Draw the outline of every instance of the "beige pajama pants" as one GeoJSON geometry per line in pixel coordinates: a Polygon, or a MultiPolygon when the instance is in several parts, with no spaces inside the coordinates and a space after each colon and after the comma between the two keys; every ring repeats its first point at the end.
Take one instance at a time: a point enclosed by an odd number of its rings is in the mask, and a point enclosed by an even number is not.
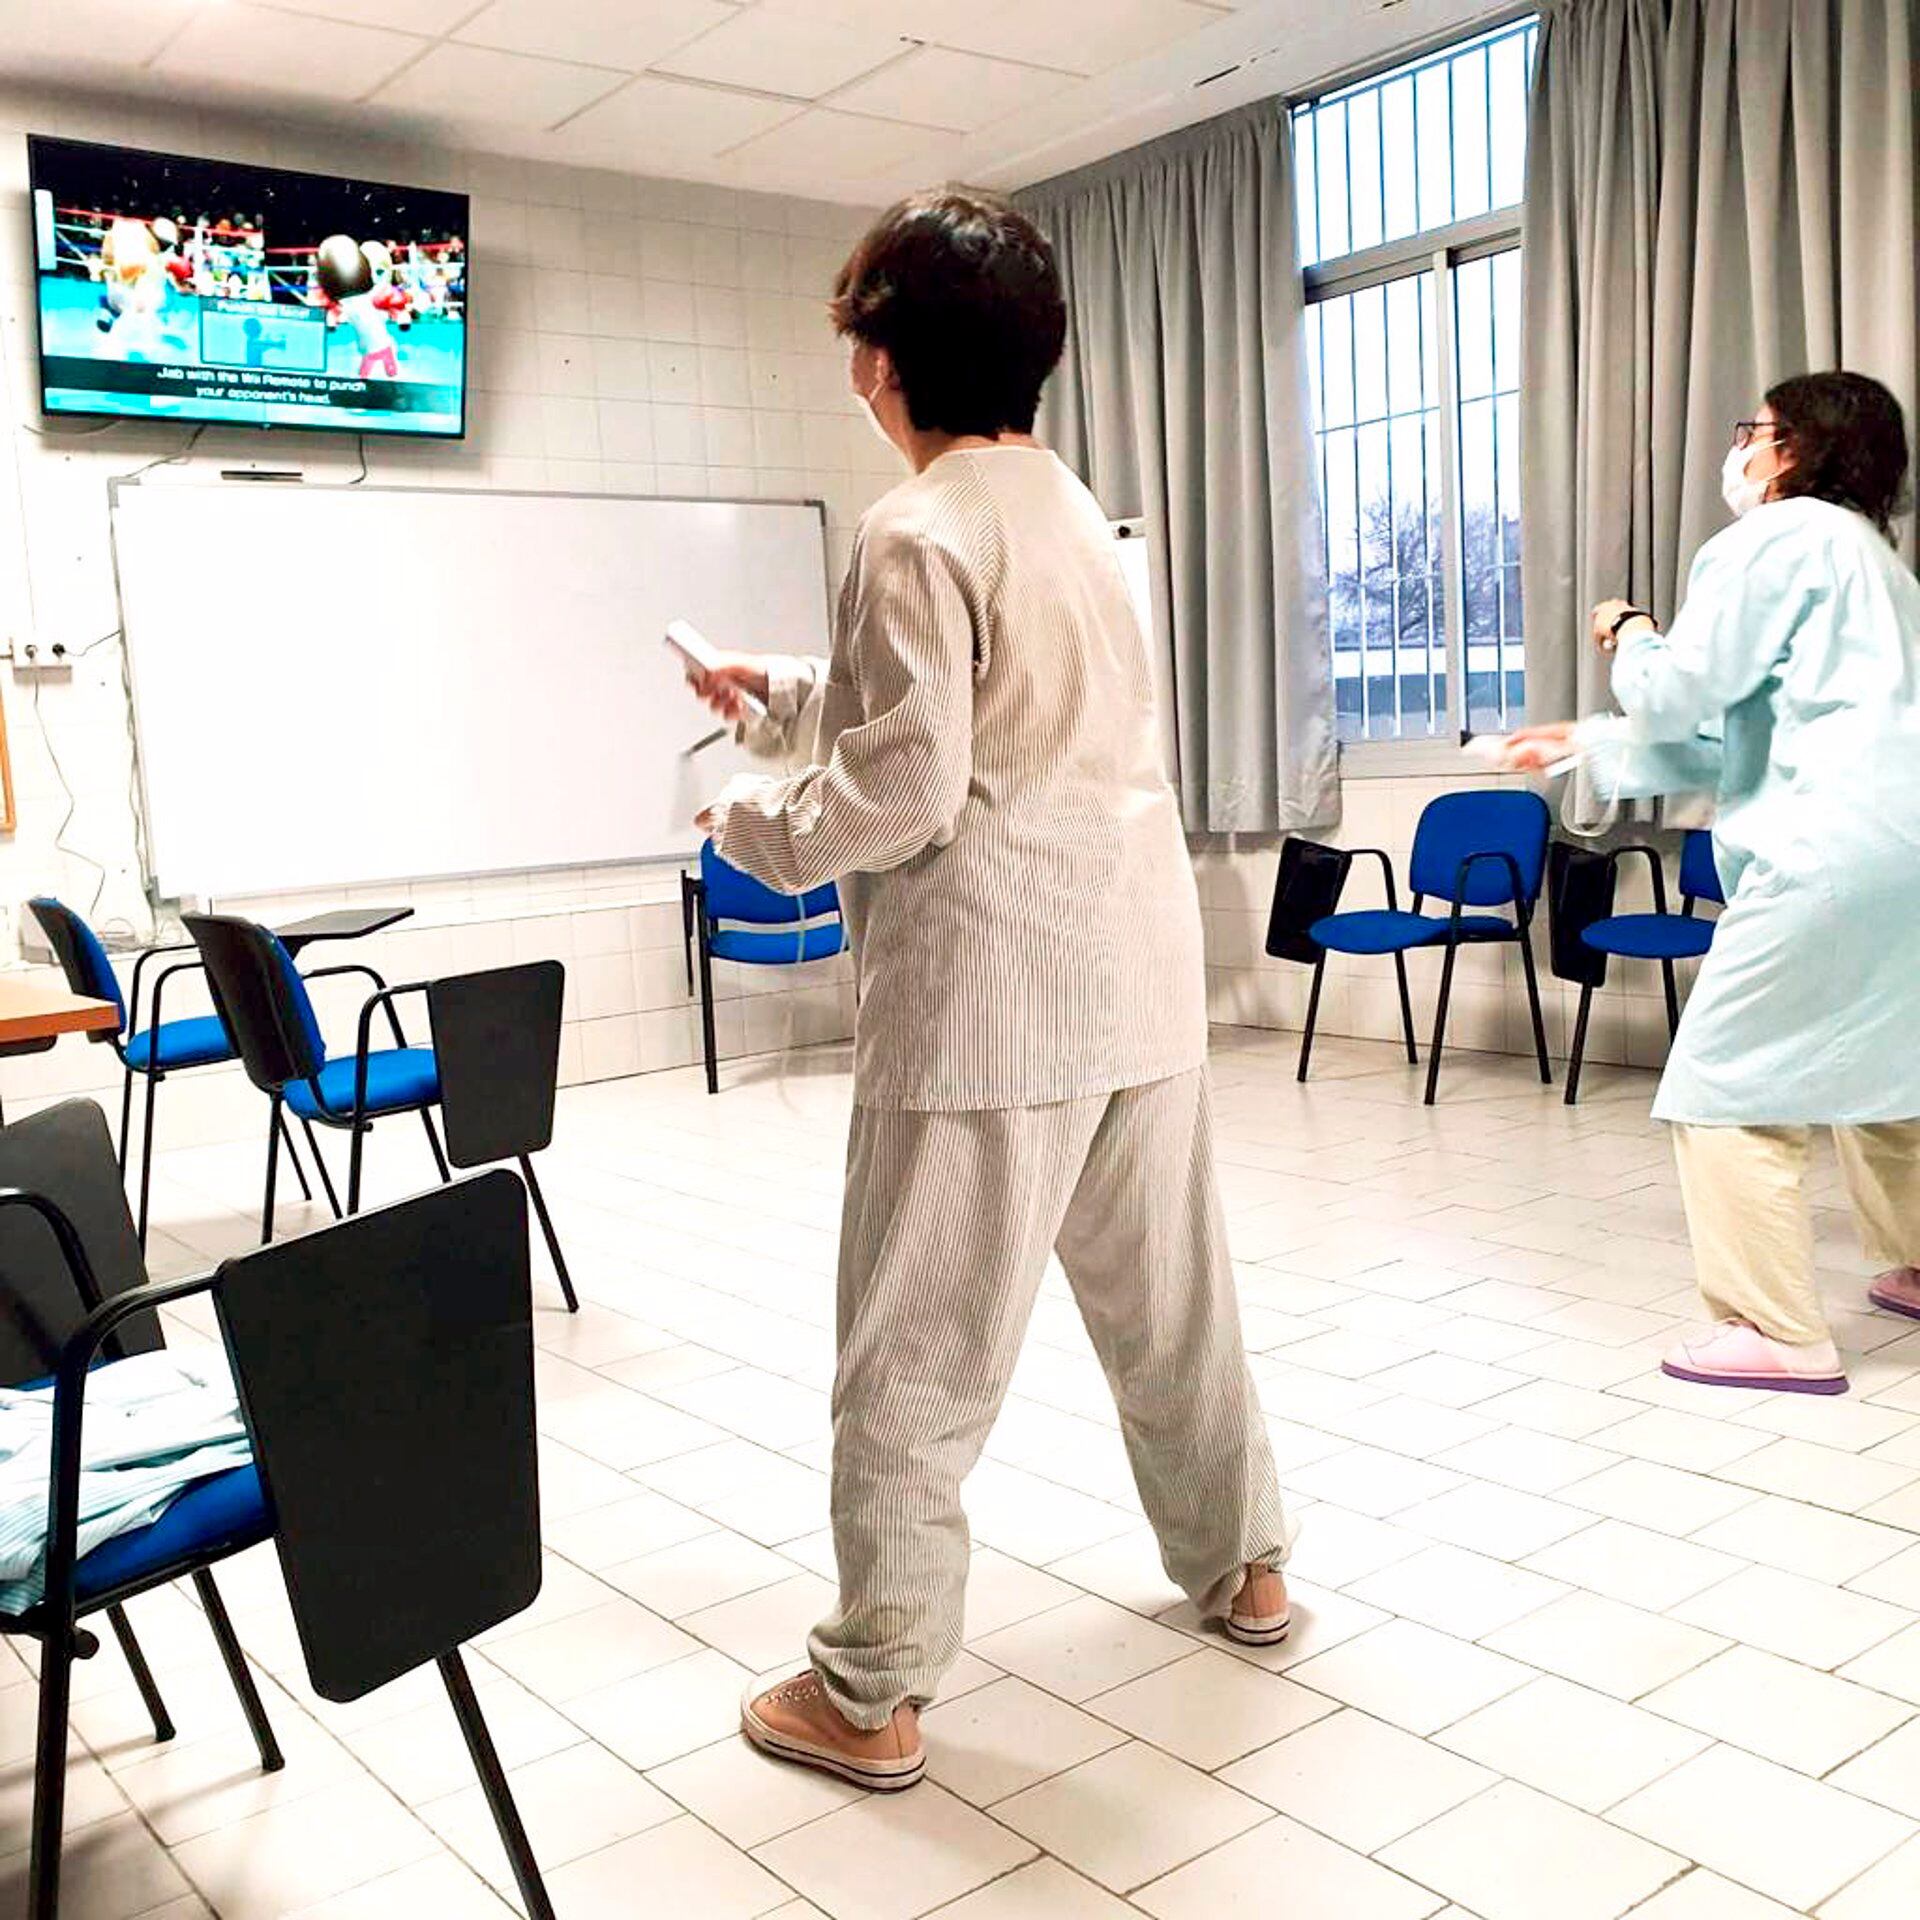
{"type": "Polygon", "coordinates": [[[1282,1563],[1287,1540],[1270,1444],[1248,1371],[1215,1177],[1206,1073],[1198,1071],[1137,1088],[1048,1106],[969,1112],[854,1111],[840,1252],[832,1510],[840,1583],[839,1607],[810,1637],[810,1656],[837,1708],[858,1726],[880,1727],[900,1702],[927,1703],[961,1648],[970,1541],[960,1494],[1005,1397],[1050,1253],[1057,1251],[1114,1394],[1137,1487],[1169,1575],[1209,1614],[1226,1610],[1247,1562],[1282,1563]]]}
{"type": "MultiPolygon", "coordinates": [[[[1744,1319],[1771,1338],[1799,1346],[1830,1337],[1815,1283],[1812,1213],[1805,1191],[1811,1130],[1806,1127],[1675,1126],[1672,1130],[1683,1198],[1703,1301],[1715,1320],[1744,1319]]],[[[1833,1129],[1843,1175],[1868,1258],[1888,1269],[1920,1264],[1920,1120],[1833,1129]]]]}

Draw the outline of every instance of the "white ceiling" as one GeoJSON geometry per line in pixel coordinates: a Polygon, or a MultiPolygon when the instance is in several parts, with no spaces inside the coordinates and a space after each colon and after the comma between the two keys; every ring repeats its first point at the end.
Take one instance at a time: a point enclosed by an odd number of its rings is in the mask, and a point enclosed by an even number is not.
{"type": "Polygon", "coordinates": [[[551,161],[870,203],[942,177],[1011,188],[1090,161],[1148,137],[1507,10],[1507,0],[273,0],[0,0],[0,76],[159,100],[198,110],[270,111],[291,120],[551,161]]]}

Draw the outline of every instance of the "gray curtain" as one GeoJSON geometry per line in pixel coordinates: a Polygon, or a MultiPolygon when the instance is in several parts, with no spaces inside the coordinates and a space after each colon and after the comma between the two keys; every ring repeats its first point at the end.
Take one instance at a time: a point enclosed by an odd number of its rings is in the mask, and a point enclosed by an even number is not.
{"type": "Polygon", "coordinates": [[[1044,399],[1040,430],[1116,517],[1144,516],[1158,557],[1154,609],[1162,643],[1171,645],[1182,815],[1192,832],[1260,832],[1328,825],[1339,809],[1321,514],[1312,439],[1288,129],[1282,104],[1267,100],[1017,195],[1056,245],[1071,314],[1066,353],[1044,399]]]}
{"type": "Polygon", "coordinates": [[[1523,555],[1529,714],[1542,721],[1590,712],[1607,705],[1606,665],[1589,644],[1586,614],[1595,600],[1621,593],[1670,618],[1695,550],[1727,521],[1717,485],[1733,422],[1752,413],[1767,385],[1801,370],[1846,366],[1886,381],[1914,421],[1920,393],[1920,269],[1916,253],[1920,47],[1915,0],[1547,0],[1531,109],[1524,245],[1523,555]]]}

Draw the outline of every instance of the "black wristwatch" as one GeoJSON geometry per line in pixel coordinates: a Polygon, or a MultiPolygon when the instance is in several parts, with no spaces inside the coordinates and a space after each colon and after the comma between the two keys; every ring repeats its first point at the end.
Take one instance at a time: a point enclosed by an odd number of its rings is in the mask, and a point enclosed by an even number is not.
{"type": "Polygon", "coordinates": [[[1619,614],[1611,625],[1609,632],[1610,639],[1617,645],[1622,628],[1627,622],[1638,619],[1644,619],[1652,623],[1654,618],[1650,612],[1638,607],[1628,607],[1619,614]]]}

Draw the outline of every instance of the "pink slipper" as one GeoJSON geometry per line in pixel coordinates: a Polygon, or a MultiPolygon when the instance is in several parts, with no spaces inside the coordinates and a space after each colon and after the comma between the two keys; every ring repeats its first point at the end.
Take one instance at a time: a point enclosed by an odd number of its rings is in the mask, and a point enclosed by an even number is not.
{"type": "Polygon", "coordinates": [[[1685,1336],[1663,1359],[1661,1370],[1669,1376],[1702,1384],[1832,1395],[1849,1391],[1836,1348],[1829,1339],[1798,1347],[1769,1337],[1743,1321],[1727,1321],[1685,1336]]]}
{"type": "Polygon", "coordinates": [[[1869,1299],[1875,1305],[1897,1314],[1920,1320],[1920,1269],[1908,1266],[1882,1274],[1869,1288],[1869,1299]]]}

